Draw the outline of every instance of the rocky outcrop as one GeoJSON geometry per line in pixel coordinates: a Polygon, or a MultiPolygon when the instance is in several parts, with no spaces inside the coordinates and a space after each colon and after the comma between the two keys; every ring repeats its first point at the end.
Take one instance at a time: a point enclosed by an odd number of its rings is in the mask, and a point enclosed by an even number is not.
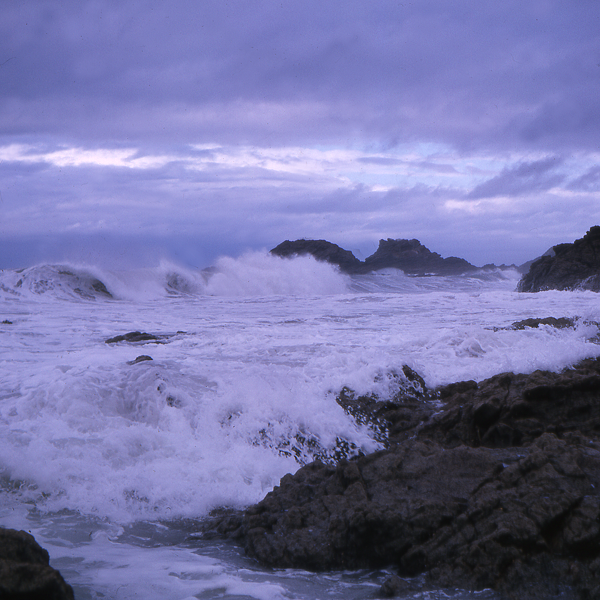
{"type": "Polygon", "coordinates": [[[243,512],[219,519],[215,528],[241,541],[248,553],[267,565],[318,570],[395,566],[400,577],[425,573],[431,587],[492,588],[509,597],[546,599],[564,593],[563,597],[600,598],[600,360],[590,359],[560,373],[537,371],[529,375],[505,373],[481,382],[459,382],[428,393],[416,378],[411,391],[384,403],[371,396],[355,397],[346,389],[337,401],[367,424],[377,424],[388,449],[329,465],[316,461],[285,477],[263,501],[243,512]],[[406,427],[393,428],[403,419],[397,415],[413,403],[416,417],[404,419],[406,427]]]}
{"type": "Polygon", "coordinates": [[[388,239],[379,241],[379,246],[376,252],[364,260],[364,270],[371,271],[392,268],[397,268],[410,275],[424,275],[428,274],[443,275],[455,275],[478,270],[464,259],[453,257],[443,258],[438,254],[431,251],[415,239],[410,240],[400,239],[396,240],[388,239]]]}
{"type": "MultiPolygon", "coordinates": [[[[312,255],[318,260],[325,261],[338,266],[344,273],[365,273],[390,268],[397,268],[410,275],[456,275],[474,271],[478,269],[463,259],[454,257],[442,258],[439,254],[432,252],[415,239],[411,240],[400,239],[394,240],[380,240],[378,250],[362,262],[349,251],[327,241],[323,240],[301,240],[291,241],[287,240],[271,250],[272,254],[283,257],[289,257],[299,255],[312,255]]],[[[488,269],[494,265],[487,265],[488,269]]]]}
{"type": "Polygon", "coordinates": [[[561,244],[553,247],[553,251],[541,257],[532,263],[527,274],[523,276],[518,286],[518,290],[522,292],[535,292],[553,289],[560,290],[571,290],[578,289],[600,291],[600,226],[593,226],[584,237],[570,244],[561,244]]]}
{"type": "Polygon", "coordinates": [[[331,264],[336,265],[344,272],[349,273],[355,273],[360,271],[363,265],[361,261],[354,256],[350,251],[342,249],[341,247],[325,240],[307,240],[303,239],[292,241],[286,240],[270,251],[274,255],[282,257],[286,257],[310,255],[318,260],[327,262],[331,264]]]}
{"type": "Polygon", "coordinates": [[[551,433],[575,443],[600,443],[600,363],[596,358],[580,362],[576,368],[566,370],[560,373],[537,371],[528,375],[509,373],[501,374],[479,383],[469,382],[447,386],[437,391],[438,396],[444,403],[444,408],[420,429],[418,436],[438,442],[448,448],[464,445],[497,448],[529,445],[545,433],[551,433]]]}
{"type": "Polygon", "coordinates": [[[66,583],[58,571],[49,566],[49,556],[47,551],[40,546],[31,535],[26,532],[0,528],[0,598],[8,600],[74,600],[73,589],[66,583]]]}
{"type": "Polygon", "coordinates": [[[135,331],[124,334],[119,335],[105,340],[105,343],[110,344],[118,343],[122,342],[133,343],[143,343],[148,342],[161,343],[162,337],[151,334],[144,332],[135,331]]]}
{"type": "Polygon", "coordinates": [[[566,583],[595,598],[600,592],[599,528],[600,500],[595,490],[600,486],[600,452],[598,447],[573,447],[551,434],[545,434],[528,448],[496,450],[460,446],[449,450],[436,443],[418,440],[404,443],[391,450],[339,463],[335,468],[313,462],[293,476],[284,476],[278,488],[244,515],[244,543],[248,554],[271,566],[305,568],[316,570],[395,566],[401,575],[410,576],[426,571],[432,586],[490,589],[542,599],[559,592],[566,583]]]}

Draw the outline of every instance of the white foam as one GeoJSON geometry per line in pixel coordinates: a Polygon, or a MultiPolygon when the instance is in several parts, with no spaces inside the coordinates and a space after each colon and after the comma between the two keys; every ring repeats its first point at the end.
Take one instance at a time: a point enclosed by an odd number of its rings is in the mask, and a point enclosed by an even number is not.
{"type": "MultiPolygon", "coordinates": [[[[2,330],[5,351],[0,358],[0,469],[14,482],[26,482],[18,493],[44,510],[70,509],[119,521],[201,515],[218,505],[241,506],[258,501],[281,477],[317,452],[333,452],[340,437],[369,452],[377,447],[368,430],[360,427],[335,403],[335,393],[346,385],[361,393],[393,394],[393,380],[385,375],[407,364],[423,375],[429,387],[464,379],[480,380],[502,371],[528,372],[540,368],[557,370],[588,356],[600,356],[600,346],[590,342],[598,328],[581,322],[577,327],[559,330],[547,326],[519,331],[502,328],[528,317],[582,317],[589,321],[600,321],[599,297],[591,292],[548,292],[525,295],[510,291],[511,279],[424,279],[415,290],[412,278],[396,273],[386,275],[414,288],[404,291],[348,292],[348,278],[329,266],[309,258],[288,260],[263,254],[250,254],[237,260],[223,258],[211,278],[164,263],[157,269],[119,276],[87,270],[88,278],[99,278],[120,300],[92,301],[80,295],[22,294],[5,301],[2,330]],[[107,338],[134,330],[164,335],[163,344],[105,344],[107,338]],[[128,365],[141,354],[150,355],[154,360],[128,365]],[[167,292],[170,277],[174,294],[167,292]]],[[[24,274],[4,275],[5,287],[24,274]]],[[[40,271],[27,281],[40,281],[40,271]]]]}
{"type": "Polygon", "coordinates": [[[312,256],[296,257],[292,259],[283,258],[264,253],[253,252],[236,259],[224,257],[217,261],[215,274],[207,281],[206,292],[212,295],[225,296],[317,295],[345,294],[348,290],[349,278],[343,275],[334,267],[328,263],[316,261],[312,256]]]}

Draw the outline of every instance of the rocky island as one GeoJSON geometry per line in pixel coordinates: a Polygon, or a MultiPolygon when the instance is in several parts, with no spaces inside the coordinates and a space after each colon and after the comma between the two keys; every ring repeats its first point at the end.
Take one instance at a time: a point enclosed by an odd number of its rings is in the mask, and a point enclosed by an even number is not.
{"type": "Polygon", "coordinates": [[[380,239],[377,251],[361,262],[351,252],[325,240],[286,240],[271,250],[271,254],[282,257],[310,255],[317,259],[337,266],[342,272],[350,274],[362,274],[389,268],[396,268],[409,275],[416,276],[436,275],[441,276],[470,274],[482,269],[514,269],[523,273],[517,289],[522,292],[535,292],[553,289],[560,290],[585,290],[600,291],[600,226],[592,226],[584,237],[574,242],[556,245],[540,257],[522,265],[498,266],[491,264],[478,268],[462,258],[454,257],[444,258],[437,253],[431,251],[416,239],[380,239]]]}
{"type": "MultiPolygon", "coordinates": [[[[351,252],[325,240],[310,240],[303,239],[292,241],[286,240],[270,251],[274,256],[287,257],[310,255],[318,260],[328,262],[339,267],[341,271],[350,274],[367,273],[384,269],[395,268],[414,276],[439,275],[459,275],[477,271],[478,267],[461,258],[453,257],[443,258],[440,254],[431,251],[416,239],[394,239],[380,240],[378,250],[363,261],[356,258],[351,252]]],[[[484,268],[496,268],[493,264],[484,268]]],[[[498,268],[508,268],[504,266],[498,268]]]]}

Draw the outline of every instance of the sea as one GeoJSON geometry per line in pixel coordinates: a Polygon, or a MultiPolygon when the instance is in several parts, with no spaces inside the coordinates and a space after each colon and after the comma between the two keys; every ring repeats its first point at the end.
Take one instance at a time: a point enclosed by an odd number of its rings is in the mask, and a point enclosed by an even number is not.
{"type": "MultiPolygon", "coordinates": [[[[194,270],[166,262],[151,268],[126,271],[72,264],[43,264],[23,269],[0,271],[0,526],[28,531],[50,552],[51,562],[72,586],[77,599],[203,600],[216,598],[269,600],[378,599],[380,586],[394,569],[310,573],[302,570],[263,568],[230,541],[202,537],[200,524],[214,509],[245,507],[261,500],[282,478],[315,458],[333,462],[341,440],[350,453],[373,452],[381,447],[372,430],[356,422],[335,400],[342,387],[391,399],[401,384],[403,364],[420,374],[429,388],[465,379],[481,380],[505,371],[561,370],[587,357],[599,356],[600,296],[588,291],[517,293],[517,271],[490,269],[455,277],[411,277],[396,269],[352,277],[310,257],[282,258],[255,251],[236,258],[223,257],[209,270],[194,270]],[[575,318],[575,327],[510,328],[515,321],[553,316],[575,318]],[[130,332],[145,333],[149,339],[109,341],[130,332]]],[[[493,591],[430,590],[419,577],[410,580],[404,598],[440,599],[495,599],[493,591]]]]}

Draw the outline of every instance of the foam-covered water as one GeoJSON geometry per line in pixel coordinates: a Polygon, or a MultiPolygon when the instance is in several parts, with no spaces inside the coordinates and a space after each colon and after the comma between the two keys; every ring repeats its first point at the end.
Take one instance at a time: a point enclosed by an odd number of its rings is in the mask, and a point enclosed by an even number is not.
{"type": "Polygon", "coordinates": [[[0,525],[31,530],[49,550],[55,564],[76,588],[77,597],[146,598],[372,598],[386,573],[341,573],[317,576],[299,571],[263,571],[228,544],[203,542],[194,536],[194,521],[219,506],[241,507],[260,500],[285,475],[316,456],[332,461],[343,440],[344,447],[369,452],[379,448],[370,431],[357,425],[335,401],[335,393],[346,385],[360,392],[393,393],[398,379],[387,376],[407,363],[432,386],[464,379],[482,379],[503,371],[529,372],[539,368],[557,370],[600,352],[594,341],[600,319],[598,296],[591,292],[516,293],[517,273],[493,271],[453,278],[413,278],[394,270],[352,278],[310,258],[284,259],[256,252],[237,259],[222,258],[211,271],[190,271],[167,263],[153,269],[116,273],[76,265],[47,265],[0,273],[0,337],[0,525]],[[575,328],[504,329],[516,320],[547,316],[580,318],[575,328]],[[149,332],[158,338],[151,341],[106,343],[106,339],[132,331],[149,332]],[[142,354],[153,359],[135,362],[142,354]]]}

